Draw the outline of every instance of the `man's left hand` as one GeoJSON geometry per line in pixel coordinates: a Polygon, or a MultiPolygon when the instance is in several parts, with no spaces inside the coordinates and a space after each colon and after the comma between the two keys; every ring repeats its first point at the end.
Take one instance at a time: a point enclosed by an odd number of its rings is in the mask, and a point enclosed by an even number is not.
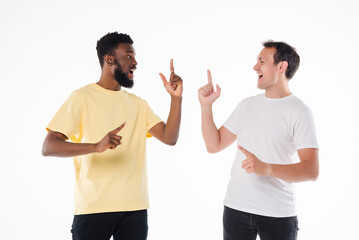
{"type": "Polygon", "coordinates": [[[176,97],[182,97],[183,86],[183,82],[181,78],[182,77],[180,77],[174,73],[173,59],[171,59],[170,64],[170,69],[171,73],[170,77],[170,81],[168,82],[165,77],[161,72],[160,75],[160,76],[167,91],[171,96],[176,97]]]}
{"type": "Polygon", "coordinates": [[[246,157],[246,158],[242,163],[242,168],[246,170],[247,173],[255,173],[256,175],[263,176],[268,176],[270,173],[270,165],[261,161],[253,154],[242,147],[238,145],[238,149],[242,151],[246,157]]]}

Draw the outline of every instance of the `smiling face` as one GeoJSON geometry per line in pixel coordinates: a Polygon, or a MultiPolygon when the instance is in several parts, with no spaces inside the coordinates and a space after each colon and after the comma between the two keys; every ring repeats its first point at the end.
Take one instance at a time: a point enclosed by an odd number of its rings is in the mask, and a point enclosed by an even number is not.
{"type": "Polygon", "coordinates": [[[267,90],[270,88],[275,86],[278,81],[279,75],[280,74],[278,65],[274,65],[274,56],[276,52],[276,48],[264,48],[259,54],[257,58],[257,62],[254,66],[253,69],[257,72],[258,76],[258,82],[257,86],[259,89],[263,89],[267,90]]]}

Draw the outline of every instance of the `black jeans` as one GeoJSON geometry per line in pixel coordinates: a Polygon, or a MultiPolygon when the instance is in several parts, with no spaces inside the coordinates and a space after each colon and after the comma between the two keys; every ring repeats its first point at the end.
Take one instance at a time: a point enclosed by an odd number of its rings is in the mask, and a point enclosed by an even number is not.
{"type": "Polygon", "coordinates": [[[147,218],[147,210],[140,210],[138,211],[118,212],[102,213],[78,215],[75,215],[72,226],[72,240],[109,240],[112,235],[114,240],[146,240],[148,231],[147,218]]]}
{"type": "Polygon", "coordinates": [[[252,214],[232,209],[225,206],[224,208],[223,221],[223,234],[224,240],[255,240],[258,234],[261,240],[297,240],[298,225],[297,217],[285,217],[283,218],[269,217],[252,214]]]}

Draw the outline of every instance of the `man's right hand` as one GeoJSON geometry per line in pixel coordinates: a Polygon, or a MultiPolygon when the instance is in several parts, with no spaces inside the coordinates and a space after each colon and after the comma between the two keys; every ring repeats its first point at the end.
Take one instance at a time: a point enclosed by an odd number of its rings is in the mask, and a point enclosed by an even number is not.
{"type": "Polygon", "coordinates": [[[221,91],[221,89],[218,85],[217,83],[216,87],[216,91],[214,91],[213,83],[212,82],[212,78],[210,70],[207,70],[208,79],[208,83],[202,87],[198,90],[198,96],[201,106],[211,106],[220,95],[221,91]]]}
{"type": "Polygon", "coordinates": [[[125,121],[122,125],[106,134],[101,141],[98,142],[95,146],[96,152],[103,152],[107,150],[108,149],[115,149],[117,146],[122,144],[121,140],[122,138],[123,137],[116,134],[125,126],[126,122],[125,121]]]}

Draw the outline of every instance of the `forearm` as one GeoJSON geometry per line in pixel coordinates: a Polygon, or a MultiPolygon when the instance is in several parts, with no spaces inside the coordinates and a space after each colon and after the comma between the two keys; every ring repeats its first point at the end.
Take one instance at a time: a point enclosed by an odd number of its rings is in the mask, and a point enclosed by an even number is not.
{"type": "Polygon", "coordinates": [[[319,167],[308,162],[304,161],[301,161],[303,162],[292,164],[286,165],[272,164],[268,164],[268,167],[269,171],[268,175],[289,182],[293,182],[314,181],[317,179],[319,171],[319,167]]]}
{"type": "Polygon", "coordinates": [[[59,139],[53,136],[48,136],[45,140],[42,149],[42,153],[44,156],[65,157],[70,157],[88,154],[91,153],[96,152],[96,144],[84,143],[73,143],[65,141],[61,139],[59,139]]]}
{"type": "Polygon", "coordinates": [[[163,137],[163,142],[170,145],[175,145],[178,139],[181,120],[181,113],[182,97],[175,97],[171,96],[171,105],[170,110],[165,127],[164,126],[163,137]]]}
{"type": "Polygon", "coordinates": [[[216,126],[214,122],[213,117],[212,106],[201,106],[201,126],[203,138],[208,152],[213,153],[218,152],[219,150],[220,140],[220,136],[219,131],[216,126]]]}

